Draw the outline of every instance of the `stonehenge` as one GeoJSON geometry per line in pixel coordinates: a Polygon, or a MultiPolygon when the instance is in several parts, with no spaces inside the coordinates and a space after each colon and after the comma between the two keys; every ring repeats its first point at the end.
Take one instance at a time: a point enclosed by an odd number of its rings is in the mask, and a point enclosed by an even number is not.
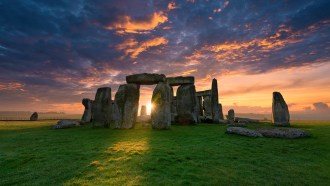
{"type": "Polygon", "coordinates": [[[98,89],[97,88],[97,92],[95,96],[95,100],[93,102],[92,106],[92,110],[93,126],[96,127],[110,127],[110,124],[112,120],[112,109],[111,92],[111,88],[109,87],[103,87],[98,89]]]}
{"type": "Polygon", "coordinates": [[[196,92],[195,87],[193,84],[183,84],[185,85],[180,85],[177,90],[176,102],[177,106],[177,112],[176,121],[180,124],[194,124],[198,122],[197,118],[198,118],[195,111],[196,107],[196,103],[195,92],[196,92]]]}
{"type": "Polygon", "coordinates": [[[272,121],[273,125],[278,126],[290,126],[290,117],[288,107],[283,97],[280,92],[273,92],[272,107],[272,121]]]}
{"type": "Polygon", "coordinates": [[[168,83],[163,82],[159,82],[155,88],[153,92],[152,99],[152,103],[153,107],[151,113],[151,120],[152,128],[155,129],[169,129],[171,125],[171,98],[172,100],[171,88],[168,83]]]}
{"type": "Polygon", "coordinates": [[[228,116],[227,117],[229,125],[230,124],[234,123],[235,117],[235,113],[233,109],[230,109],[228,112],[228,116]]]}

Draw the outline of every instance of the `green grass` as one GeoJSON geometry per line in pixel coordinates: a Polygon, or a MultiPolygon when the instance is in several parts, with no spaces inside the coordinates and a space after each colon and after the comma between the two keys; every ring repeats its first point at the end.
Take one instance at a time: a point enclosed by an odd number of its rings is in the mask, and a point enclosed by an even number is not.
{"type": "MultiPolygon", "coordinates": [[[[252,138],[225,134],[226,126],[202,124],[195,126],[172,126],[172,130],[164,131],[155,131],[139,125],[133,130],[94,129],[89,125],[76,128],[57,130],[50,130],[49,126],[57,121],[12,122],[0,122],[0,185],[328,185],[330,181],[330,122],[293,122],[293,127],[302,128],[312,133],[312,138],[296,139],[288,139],[252,138]]],[[[271,124],[255,124],[247,128],[265,127],[271,124]]]]}

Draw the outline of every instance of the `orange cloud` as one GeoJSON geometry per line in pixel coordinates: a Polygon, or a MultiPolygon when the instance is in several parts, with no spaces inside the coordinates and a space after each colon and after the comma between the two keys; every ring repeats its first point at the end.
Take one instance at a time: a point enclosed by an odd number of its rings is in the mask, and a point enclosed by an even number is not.
{"type": "Polygon", "coordinates": [[[128,16],[123,16],[119,18],[119,20],[111,25],[107,26],[106,29],[112,30],[116,30],[116,33],[120,34],[131,33],[138,34],[147,33],[150,31],[155,29],[159,25],[168,21],[167,15],[164,12],[160,11],[147,16],[147,20],[139,21],[132,20],[132,18],[128,16]]]}
{"type": "Polygon", "coordinates": [[[197,72],[197,69],[191,69],[193,70],[189,70],[182,73],[182,75],[187,76],[185,75],[189,75],[194,72],[197,72]]]}
{"type": "Polygon", "coordinates": [[[14,82],[15,83],[0,83],[0,91],[5,90],[17,90],[24,91],[24,86],[23,84],[14,82]]]}
{"type": "Polygon", "coordinates": [[[165,45],[169,42],[168,41],[166,38],[162,37],[158,37],[145,41],[138,43],[135,39],[131,38],[126,40],[122,43],[117,45],[116,48],[118,50],[124,50],[125,54],[125,56],[129,55],[132,58],[137,58],[138,55],[143,52],[147,50],[152,47],[163,45],[165,45]]]}
{"type": "Polygon", "coordinates": [[[176,4],[174,2],[170,2],[168,5],[168,9],[170,10],[175,9],[177,8],[176,4]]]}

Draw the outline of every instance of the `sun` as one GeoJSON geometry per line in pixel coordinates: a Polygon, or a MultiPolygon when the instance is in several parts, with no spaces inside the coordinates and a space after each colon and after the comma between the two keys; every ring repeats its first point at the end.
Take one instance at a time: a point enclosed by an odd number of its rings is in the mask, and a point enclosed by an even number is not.
{"type": "Polygon", "coordinates": [[[151,114],[151,110],[153,106],[152,103],[148,103],[147,106],[147,114],[150,115],[151,114]]]}

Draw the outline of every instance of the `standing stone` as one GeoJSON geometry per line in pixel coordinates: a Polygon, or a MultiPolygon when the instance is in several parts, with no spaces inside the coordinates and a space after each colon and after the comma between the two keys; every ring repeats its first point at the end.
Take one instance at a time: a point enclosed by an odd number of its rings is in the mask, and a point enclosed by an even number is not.
{"type": "Polygon", "coordinates": [[[35,112],[30,116],[30,121],[37,121],[38,119],[38,114],[39,113],[35,112]]]}
{"type": "Polygon", "coordinates": [[[203,96],[203,104],[204,116],[206,117],[210,117],[210,118],[212,117],[211,102],[211,96],[203,96]]]}
{"type": "Polygon", "coordinates": [[[127,84],[121,85],[120,86],[115,96],[115,112],[115,119],[114,126],[110,126],[113,128],[124,129],[129,129],[134,127],[136,121],[138,110],[139,99],[140,93],[140,85],[131,83],[127,84]]]}
{"type": "Polygon", "coordinates": [[[196,110],[197,116],[203,116],[203,112],[202,97],[200,96],[196,96],[196,110]]]}
{"type": "Polygon", "coordinates": [[[171,106],[171,121],[172,123],[175,122],[175,119],[177,115],[177,100],[175,96],[172,97],[171,106]]]}
{"type": "Polygon", "coordinates": [[[219,104],[219,112],[220,120],[224,120],[224,117],[222,108],[222,104],[220,102],[219,104]]]}
{"type": "Polygon", "coordinates": [[[82,101],[83,106],[84,104],[85,109],[81,120],[83,122],[81,123],[86,123],[91,122],[92,116],[92,100],[88,99],[89,98],[84,98],[82,101]]]}
{"type": "Polygon", "coordinates": [[[220,117],[219,108],[218,91],[217,80],[215,79],[212,80],[211,95],[211,101],[212,117],[213,123],[219,123],[220,117]]]}
{"type": "Polygon", "coordinates": [[[166,78],[166,82],[171,86],[177,86],[185,84],[194,84],[194,77],[192,76],[180,76],[176,77],[170,77],[166,78]]]}
{"type": "Polygon", "coordinates": [[[142,105],[141,108],[140,112],[140,116],[146,116],[147,114],[147,109],[145,105],[142,105]]]}
{"type": "Polygon", "coordinates": [[[195,93],[196,93],[195,86],[192,84],[185,84],[187,85],[182,85],[178,87],[177,92],[177,114],[176,121],[180,124],[192,124],[197,123],[197,119],[195,110],[196,106],[196,102],[195,93]]]}
{"type": "Polygon", "coordinates": [[[93,126],[96,127],[109,127],[112,120],[112,115],[111,88],[109,87],[101,87],[103,88],[98,88],[95,97],[95,99],[92,104],[92,110],[93,126]]]}
{"type": "Polygon", "coordinates": [[[172,96],[171,92],[171,88],[168,84],[163,82],[159,82],[155,88],[153,92],[152,98],[152,102],[153,108],[152,106],[151,116],[152,128],[155,129],[169,129],[171,125],[171,96],[172,96]]]}
{"type": "Polygon", "coordinates": [[[235,114],[235,113],[233,109],[230,109],[228,112],[228,117],[227,115],[228,123],[232,124],[233,122],[234,124],[235,114]]]}
{"type": "Polygon", "coordinates": [[[272,109],[272,123],[276,126],[290,126],[290,117],[288,107],[285,101],[280,92],[273,92],[272,109]]]}

